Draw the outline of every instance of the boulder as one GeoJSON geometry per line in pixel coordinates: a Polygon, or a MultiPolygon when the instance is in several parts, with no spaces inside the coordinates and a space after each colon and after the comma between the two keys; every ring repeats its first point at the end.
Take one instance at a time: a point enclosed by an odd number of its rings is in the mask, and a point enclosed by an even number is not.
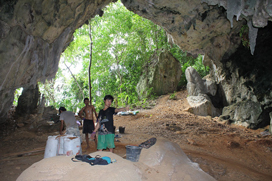
{"type": "Polygon", "coordinates": [[[235,123],[236,124],[241,125],[247,127],[253,127],[257,126],[260,122],[260,120],[258,119],[262,112],[261,104],[259,102],[249,101],[251,100],[247,100],[245,101],[241,101],[236,103],[229,106],[224,107],[223,110],[222,115],[218,118],[226,120],[227,119],[235,123]]]}
{"type": "Polygon", "coordinates": [[[215,82],[211,79],[202,79],[201,77],[196,70],[192,67],[188,67],[185,72],[186,77],[187,81],[187,89],[189,97],[187,97],[187,101],[191,107],[187,110],[190,112],[194,114],[204,116],[208,116],[208,115],[213,117],[218,116],[221,114],[221,109],[219,108],[214,107],[214,106],[211,99],[212,97],[214,101],[217,91],[217,86],[215,82]]]}
{"type": "Polygon", "coordinates": [[[44,180],[42,181],[57,180],[99,180],[110,181],[131,180],[135,181],[139,180],[180,180],[193,181],[198,180],[207,181],[211,181],[215,179],[200,169],[197,163],[192,163],[178,145],[163,138],[158,138],[156,144],[148,149],[143,148],[140,157],[139,162],[132,162],[112,153],[104,151],[99,151],[88,154],[95,158],[96,155],[107,156],[117,161],[107,165],[96,165],[92,166],[88,163],[79,161],[80,162],[74,162],[70,160],[74,157],[72,156],[59,156],[47,158],[35,163],[25,170],[21,174],[17,179],[19,181],[44,180]]]}
{"type": "Polygon", "coordinates": [[[190,106],[192,106],[187,111],[197,115],[204,116],[210,116],[214,117],[222,115],[221,114],[221,109],[217,108],[214,107],[208,96],[202,95],[198,95],[200,96],[191,96],[187,97],[187,100],[190,106]]]}
{"type": "Polygon", "coordinates": [[[181,149],[178,144],[169,141],[163,138],[158,138],[155,145],[154,145],[148,149],[142,149],[142,151],[139,160],[139,165],[143,173],[144,178],[149,178],[146,180],[173,180],[178,181],[182,180],[189,181],[194,181],[198,180],[205,181],[211,181],[215,179],[206,173],[199,167],[197,163],[192,162],[181,149]],[[140,165],[142,164],[148,166],[149,170],[143,170],[146,169],[140,165]]]}
{"type": "Polygon", "coordinates": [[[217,87],[216,82],[210,79],[202,79],[200,75],[194,68],[190,66],[185,71],[185,73],[187,81],[187,87],[188,95],[191,96],[197,96],[200,94],[209,94],[213,96],[215,96],[215,95],[217,91],[217,87]]]}
{"type": "Polygon", "coordinates": [[[141,76],[136,88],[139,97],[147,97],[149,94],[151,92],[157,95],[157,96],[169,93],[172,93],[177,90],[178,84],[180,80],[181,76],[181,65],[179,61],[173,57],[173,55],[169,52],[163,51],[157,57],[157,53],[154,53],[154,54],[151,59],[150,62],[145,65],[143,73],[141,76]]]}
{"type": "Polygon", "coordinates": [[[134,181],[141,180],[141,172],[132,162],[125,159],[113,153],[107,152],[98,151],[90,154],[94,158],[96,155],[107,156],[118,161],[108,165],[96,165],[92,166],[88,163],[79,161],[80,162],[74,162],[70,160],[75,156],[57,156],[43,159],[40,161],[35,163],[25,170],[17,179],[19,181],[44,180],[42,181],[57,180],[102,180],[107,181],[132,180],[134,181]]]}

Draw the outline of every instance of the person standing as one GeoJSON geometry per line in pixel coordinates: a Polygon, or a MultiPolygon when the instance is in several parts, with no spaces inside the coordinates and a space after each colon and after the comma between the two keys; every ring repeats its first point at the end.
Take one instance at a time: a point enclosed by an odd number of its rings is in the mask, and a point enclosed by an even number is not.
{"type": "Polygon", "coordinates": [[[114,128],[113,115],[121,111],[128,111],[129,108],[128,107],[124,108],[118,108],[110,107],[114,99],[111,95],[106,95],[104,98],[104,108],[100,110],[98,117],[98,122],[95,129],[91,135],[92,138],[94,138],[96,134],[97,130],[98,132],[98,140],[97,147],[98,151],[101,151],[108,148],[110,152],[113,152],[114,147],[115,149],[114,138],[115,134],[114,133],[114,128]]]}
{"type": "MultiPolygon", "coordinates": [[[[87,145],[87,149],[90,148],[89,143],[89,139],[88,135],[89,133],[91,134],[94,130],[95,129],[93,117],[93,112],[97,120],[98,117],[95,109],[94,106],[89,104],[90,102],[88,98],[85,98],[84,101],[85,107],[82,108],[79,113],[79,117],[82,119],[83,119],[83,134],[85,134],[85,137],[87,145]],[[83,117],[83,113],[85,113],[85,116],[83,117]]],[[[95,136],[94,139],[96,148],[97,146],[97,140],[95,136]]]]}

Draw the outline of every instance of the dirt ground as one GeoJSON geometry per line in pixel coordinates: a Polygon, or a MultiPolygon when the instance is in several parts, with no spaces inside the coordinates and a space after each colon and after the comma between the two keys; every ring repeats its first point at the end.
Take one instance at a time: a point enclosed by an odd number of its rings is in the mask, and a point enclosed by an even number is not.
{"type": "MultiPolygon", "coordinates": [[[[116,133],[121,137],[115,139],[116,147],[114,151],[117,154],[125,158],[125,145],[138,145],[142,142],[152,137],[163,137],[178,144],[192,161],[198,163],[201,168],[216,179],[220,181],[260,181],[272,181],[272,135],[264,136],[261,134],[266,128],[255,130],[248,129],[235,125],[229,125],[226,123],[218,122],[216,118],[197,116],[187,112],[188,104],[186,100],[187,95],[187,91],[181,91],[176,93],[177,100],[169,100],[170,95],[161,96],[156,101],[156,106],[151,109],[139,110],[140,111],[137,115],[119,116],[114,117],[116,129],[116,133]],[[124,126],[125,130],[124,134],[117,133],[119,126],[124,126]]],[[[0,177],[2,181],[10,181],[14,180],[28,167],[39,160],[43,159],[46,142],[48,135],[57,135],[58,133],[45,134],[39,135],[19,129],[15,133],[1,140],[0,147],[0,177]]],[[[92,140],[90,149],[86,150],[86,142],[82,143],[83,154],[95,152],[94,143],[92,140]]]]}

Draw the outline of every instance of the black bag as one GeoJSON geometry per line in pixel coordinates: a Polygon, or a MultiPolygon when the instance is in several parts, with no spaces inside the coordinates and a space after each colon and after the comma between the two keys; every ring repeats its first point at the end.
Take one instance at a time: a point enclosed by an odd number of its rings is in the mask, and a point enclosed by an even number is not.
{"type": "Polygon", "coordinates": [[[93,165],[108,165],[108,162],[105,160],[101,158],[96,158],[93,160],[92,159],[90,163],[93,167],[93,165]]]}
{"type": "MultiPolygon", "coordinates": [[[[75,159],[85,162],[90,163],[91,159],[95,159],[93,158],[89,155],[77,155],[76,154],[75,159]]],[[[74,162],[78,162],[79,161],[75,161],[74,158],[72,158],[70,159],[74,162]]]]}
{"type": "MultiPolygon", "coordinates": [[[[85,162],[86,162],[93,166],[94,165],[108,165],[108,161],[100,157],[102,156],[98,155],[94,158],[89,155],[77,155],[76,154],[75,159],[85,162]]],[[[70,159],[74,162],[78,162],[79,161],[75,161],[74,158],[72,158],[70,159]]]]}

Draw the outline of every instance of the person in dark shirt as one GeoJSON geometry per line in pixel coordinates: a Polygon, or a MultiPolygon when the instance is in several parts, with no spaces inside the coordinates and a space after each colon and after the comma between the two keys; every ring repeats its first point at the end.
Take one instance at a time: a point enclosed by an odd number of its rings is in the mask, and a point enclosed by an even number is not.
{"type": "Polygon", "coordinates": [[[109,148],[110,153],[111,152],[113,152],[113,148],[115,148],[114,139],[115,134],[114,133],[114,126],[113,115],[121,111],[128,111],[129,109],[129,107],[122,108],[118,108],[110,107],[114,99],[111,95],[106,95],[104,98],[104,104],[105,102],[104,108],[100,110],[98,117],[98,121],[95,129],[91,136],[93,140],[94,136],[95,137],[97,130],[98,132],[98,139],[97,148],[100,152],[101,150],[109,148]]]}

